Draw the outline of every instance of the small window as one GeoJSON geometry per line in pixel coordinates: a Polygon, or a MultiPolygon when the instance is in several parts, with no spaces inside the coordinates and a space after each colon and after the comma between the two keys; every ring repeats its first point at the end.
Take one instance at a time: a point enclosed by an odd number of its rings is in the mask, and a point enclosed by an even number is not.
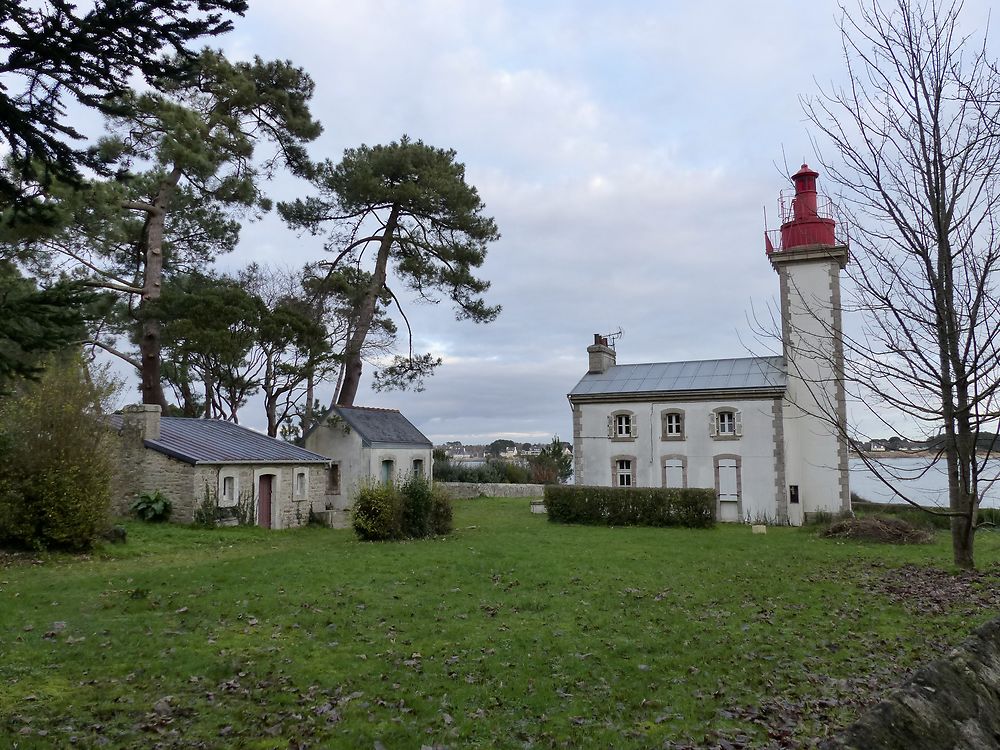
{"type": "Polygon", "coordinates": [[[616,486],[623,487],[628,487],[632,486],[632,461],[629,459],[618,459],[616,462],[616,486]]]}
{"type": "Polygon", "coordinates": [[[328,474],[328,479],[327,494],[340,494],[341,490],[340,467],[338,463],[334,463],[329,467],[328,474]]]}
{"type": "Polygon", "coordinates": [[[232,476],[225,476],[222,481],[222,491],[220,500],[222,505],[233,505],[236,501],[236,478],[232,476]]]}
{"type": "Polygon", "coordinates": [[[298,497],[303,497],[306,493],[306,472],[297,472],[295,478],[295,495],[298,497]]]}
{"type": "Polygon", "coordinates": [[[737,410],[723,408],[715,411],[710,415],[709,428],[710,436],[716,439],[722,440],[739,438],[742,434],[742,423],[741,412],[737,410]]]}
{"type": "Polygon", "coordinates": [[[393,480],[394,468],[394,462],[390,459],[381,461],[381,482],[386,485],[391,484],[393,480]]]}
{"type": "Polygon", "coordinates": [[[423,459],[414,459],[413,464],[412,473],[414,477],[424,477],[424,463],[423,459]]]}
{"type": "Polygon", "coordinates": [[[608,418],[608,437],[614,440],[632,440],[636,438],[637,431],[637,427],[635,415],[632,412],[624,411],[612,413],[608,418]]]}
{"type": "Polygon", "coordinates": [[[665,440],[682,440],[684,437],[684,416],[682,411],[669,411],[663,412],[662,423],[662,438],[665,440]]]}

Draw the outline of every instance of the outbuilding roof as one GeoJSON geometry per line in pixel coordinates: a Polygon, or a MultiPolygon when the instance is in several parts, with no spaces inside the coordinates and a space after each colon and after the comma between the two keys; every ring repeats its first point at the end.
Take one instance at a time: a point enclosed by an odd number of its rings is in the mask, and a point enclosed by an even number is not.
{"type": "Polygon", "coordinates": [[[683,394],[743,391],[768,391],[783,392],[786,386],[787,378],[783,356],[616,365],[609,367],[604,373],[586,373],[570,393],[568,398],[644,394],[683,394]]]}
{"type": "MultiPolygon", "coordinates": [[[[299,464],[328,463],[330,459],[290,443],[275,439],[234,423],[212,419],[160,417],[160,439],[143,441],[146,447],[191,464],[272,463],[294,463],[299,464]]],[[[111,422],[116,429],[120,428],[122,423],[121,415],[112,415],[111,422]]]]}
{"type": "Polygon", "coordinates": [[[363,445],[370,448],[373,444],[390,445],[409,445],[423,447],[432,447],[431,441],[425,436],[398,410],[366,407],[355,407],[335,406],[329,410],[320,423],[327,423],[338,418],[347,423],[362,439],[363,445]]]}

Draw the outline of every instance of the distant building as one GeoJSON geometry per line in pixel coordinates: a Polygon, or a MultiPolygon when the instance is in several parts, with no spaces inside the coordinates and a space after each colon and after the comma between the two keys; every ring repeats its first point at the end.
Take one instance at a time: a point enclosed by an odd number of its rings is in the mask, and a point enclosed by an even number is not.
{"type": "Polygon", "coordinates": [[[573,415],[575,483],[579,485],[708,487],[716,490],[718,519],[729,521],[768,521],[798,525],[812,513],[849,510],[848,451],[840,426],[846,422],[846,402],[841,374],[843,365],[839,274],[849,260],[847,245],[837,240],[828,207],[817,205],[816,172],[805,166],[793,177],[796,194],[782,217],[779,248],[766,239],[767,256],[779,279],[783,356],[619,365],[607,339],[598,335],[588,348],[589,370],[568,395],[573,415]]]}
{"type": "Polygon", "coordinates": [[[335,406],[326,413],[316,426],[304,434],[303,441],[307,449],[328,458],[331,462],[325,494],[326,506],[341,517],[335,519],[336,526],[346,523],[346,513],[352,506],[359,486],[365,482],[399,482],[412,475],[432,477],[433,463],[433,445],[399,410],[335,406]]]}

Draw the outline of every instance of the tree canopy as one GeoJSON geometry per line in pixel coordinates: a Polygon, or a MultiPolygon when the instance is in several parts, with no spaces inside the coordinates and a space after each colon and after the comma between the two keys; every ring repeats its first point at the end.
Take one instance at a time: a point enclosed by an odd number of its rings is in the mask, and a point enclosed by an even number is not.
{"type": "Polygon", "coordinates": [[[389,299],[404,321],[408,337],[407,355],[399,355],[376,376],[376,387],[421,387],[423,379],[441,363],[434,355],[413,353],[412,332],[400,298],[402,285],[423,300],[437,303],[443,296],[454,304],[456,317],[483,323],[494,320],[501,307],[488,305],[482,296],[491,285],[473,274],[486,259],[487,245],[500,237],[494,220],[483,213],[485,207],[476,189],[466,182],[464,165],[456,161],[455,151],[432,147],[404,136],[397,143],[348,149],[338,164],[328,160],[316,166],[312,178],[319,194],[279,205],[279,211],[291,226],[328,236],[326,248],[334,257],[322,265],[330,274],[345,267],[370,268],[344,351],[345,376],[336,401],[341,405],[353,405],[360,382],[363,366],[362,353],[374,321],[389,299]]]}
{"type": "MultiPolygon", "coordinates": [[[[30,198],[37,194],[31,187],[46,184],[52,174],[64,179],[78,177],[80,166],[94,163],[77,144],[84,139],[67,114],[67,98],[85,107],[105,111],[114,97],[126,92],[136,73],[148,82],[170,78],[181,81],[189,74],[190,42],[231,30],[230,14],[244,14],[247,0],[97,0],[84,11],[73,0],[45,0],[41,2],[14,0],[0,4],[0,132],[21,175],[30,178],[23,182],[4,172],[0,172],[0,205],[20,204],[26,192],[30,198]]],[[[29,205],[38,209],[39,204],[30,200],[29,205]]]]}

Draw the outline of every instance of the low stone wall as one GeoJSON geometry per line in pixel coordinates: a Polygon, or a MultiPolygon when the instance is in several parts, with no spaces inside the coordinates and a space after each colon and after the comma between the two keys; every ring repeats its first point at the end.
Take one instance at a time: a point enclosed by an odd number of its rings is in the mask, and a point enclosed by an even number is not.
{"type": "Polygon", "coordinates": [[[530,484],[482,483],[435,482],[435,486],[441,487],[454,499],[462,499],[484,497],[542,497],[544,493],[544,485],[530,484]]]}
{"type": "Polygon", "coordinates": [[[946,657],[933,662],[917,671],[909,681],[891,693],[888,698],[864,714],[860,720],[821,746],[822,750],[986,750],[1000,746],[1000,618],[977,629],[974,635],[946,657]]]}

